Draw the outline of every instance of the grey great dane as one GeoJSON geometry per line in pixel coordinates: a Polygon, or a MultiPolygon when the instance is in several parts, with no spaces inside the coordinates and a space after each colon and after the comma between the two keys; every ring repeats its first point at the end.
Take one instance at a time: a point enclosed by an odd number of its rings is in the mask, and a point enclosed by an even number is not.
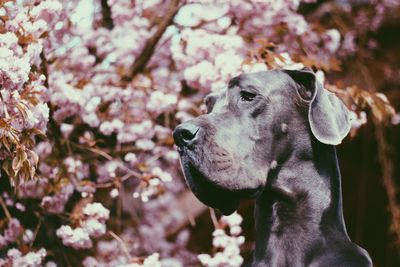
{"type": "Polygon", "coordinates": [[[245,74],[233,78],[225,89],[209,95],[204,99],[209,113],[178,125],[174,132],[174,137],[181,159],[181,163],[188,185],[198,199],[208,206],[219,209],[226,216],[236,210],[241,199],[256,198],[255,218],[256,222],[256,243],[252,266],[324,266],[372,266],[371,260],[367,252],[349,239],[343,219],[341,190],[341,178],[335,148],[349,132],[351,125],[350,113],[342,102],[333,94],[324,89],[311,70],[276,70],[245,74]]]}

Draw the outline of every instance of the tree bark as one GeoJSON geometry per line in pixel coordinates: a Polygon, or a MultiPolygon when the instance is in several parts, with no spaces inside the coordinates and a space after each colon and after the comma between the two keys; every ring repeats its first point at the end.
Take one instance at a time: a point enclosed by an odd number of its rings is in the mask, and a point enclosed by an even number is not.
{"type": "Polygon", "coordinates": [[[172,24],[174,18],[178,11],[180,7],[180,0],[171,0],[168,8],[167,13],[164,18],[160,23],[160,25],[156,32],[152,37],[147,40],[142,52],[141,52],[139,57],[135,61],[127,73],[123,78],[124,81],[132,81],[135,76],[139,73],[143,71],[154,53],[156,47],[163,34],[169,25],[172,24]]]}
{"type": "Polygon", "coordinates": [[[101,0],[101,8],[103,20],[102,21],[102,26],[110,30],[114,28],[114,24],[113,20],[111,16],[111,10],[109,5],[108,4],[107,0],[101,0]]]}

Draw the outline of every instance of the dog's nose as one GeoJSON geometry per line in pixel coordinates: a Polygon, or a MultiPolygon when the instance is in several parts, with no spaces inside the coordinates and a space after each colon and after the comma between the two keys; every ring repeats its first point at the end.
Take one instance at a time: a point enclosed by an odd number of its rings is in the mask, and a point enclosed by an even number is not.
{"type": "Polygon", "coordinates": [[[187,122],[181,124],[176,127],[173,133],[174,140],[177,146],[180,147],[189,145],[190,143],[196,139],[197,134],[199,130],[199,127],[191,123],[187,122]]]}

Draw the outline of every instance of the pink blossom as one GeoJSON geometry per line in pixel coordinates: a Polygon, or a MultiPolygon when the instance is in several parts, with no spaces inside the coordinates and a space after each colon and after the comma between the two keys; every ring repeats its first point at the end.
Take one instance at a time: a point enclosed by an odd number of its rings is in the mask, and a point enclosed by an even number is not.
{"type": "Polygon", "coordinates": [[[335,29],[330,29],[325,32],[325,36],[323,37],[325,40],[325,46],[327,50],[331,53],[332,53],[336,52],[340,45],[340,40],[341,36],[339,31],[335,29]]]}
{"type": "Polygon", "coordinates": [[[117,198],[119,195],[119,190],[117,188],[113,188],[110,192],[109,194],[111,198],[117,198]]]}
{"type": "Polygon", "coordinates": [[[154,91],[150,96],[149,102],[147,104],[147,109],[153,112],[160,113],[164,112],[165,111],[169,111],[175,106],[177,102],[177,98],[176,95],[170,94],[164,94],[163,92],[159,91],[154,91]]]}
{"type": "Polygon", "coordinates": [[[42,198],[41,205],[46,212],[55,213],[59,213],[63,211],[64,211],[65,205],[67,201],[68,201],[74,190],[73,184],[69,183],[62,187],[60,192],[51,196],[46,195],[42,198]]]}
{"type": "Polygon", "coordinates": [[[13,218],[9,221],[7,229],[5,229],[4,233],[4,237],[7,242],[9,243],[13,243],[21,233],[22,229],[21,225],[18,219],[14,218],[13,218]]]}
{"type": "Polygon", "coordinates": [[[98,175],[97,180],[99,183],[103,183],[111,180],[115,178],[117,174],[117,172],[119,168],[121,163],[119,161],[113,160],[114,161],[109,161],[102,165],[98,167],[97,172],[98,175]]]}
{"type": "Polygon", "coordinates": [[[91,203],[87,204],[83,210],[83,214],[87,216],[87,217],[94,218],[94,219],[104,221],[108,219],[110,213],[108,209],[104,208],[104,206],[100,203],[94,202],[96,203],[91,203]]]}
{"type": "Polygon", "coordinates": [[[86,219],[82,224],[82,229],[83,229],[92,237],[97,238],[101,236],[106,233],[106,228],[105,224],[96,219],[86,219]]]}
{"type": "Polygon", "coordinates": [[[130,152],[128,153],[124,156],[124,160],[129,163],[129,164],[134,165],[137,163],[138,163],[138,161],[137,157],[134,153],[130,152]]]}
{"type": "Polygon", "coordinates": [[[24,255],[22,255],[22,252],[17,249],[14,248],[7,251],[7,259],[9,263],[13,267],[39,267],[43,266],[43,261],[47,254],[46,250],[42,248],[36,251],[31,251],[24,255]]]}
{"type": "Polygon", "coordinates": [[[56,233],[58,237],[62,239],[62,243],[67,246],[71,246],[73,248],[78,250],[81,249],[87,249],[92,247],[92,241],[89,236],[89,235],[85,230],[81,228],[77,228],[73,229],[69,226],[67,225],[63,225],[58,229],[56,233]]]}
{"type": "Polygon", "coordinates": [[[22,57],[22,50],[17,43],[18,40],[15,34],[8,32],[9,33],[0,34],[0,85],[5,88],[9,89],[20,90],[22,86],[28,79],[28,75],[30,71],[30,64],[27,58],[22,57]]]}
{"type": "Polygon", "coordinates": [[[20,198],[28,198],[39,199],[43,197],[45,193],[46,188],[48,184],[48,180],[43,178],[38,178],[40,179],[26,181],[22,183],[19,185],[17,193],[20,198]]]}
{"type": "Polygon", "coordinates": [[[164,182],[168,182],[172,181],[172,177],[169,173],[165,172],[160,168],[158,167],[156,167],[152,169],[152,174],[158,177],[164,182]]]}
{"type": "Polygon", "coordinates": [[[155,146],[155,144],[152,140],[146,139],[140,139],[136,141],[136,146],[140,149],[146,151],[152,150],[155,146]]]}
{"type": "Polygon", "coordinates": [[[197,256],[202,265],[211,267],[226,266],[241,266],[243,262],[243,258],[240,254],[240,250],[239,246],[244,243],[244,237],[238,235],[241,233],[241,229],[240,225],[243,219],[238,213],[234,213],[229,216],[222,216],[219,223],[227,224],[230,229],[230,235],[226,234],[225,230],[220,228],[215,229],[213,233],[213,246],[220,249],[220,252],[215,253],[213,256],[206,254],[201,254],[197,256]]]}

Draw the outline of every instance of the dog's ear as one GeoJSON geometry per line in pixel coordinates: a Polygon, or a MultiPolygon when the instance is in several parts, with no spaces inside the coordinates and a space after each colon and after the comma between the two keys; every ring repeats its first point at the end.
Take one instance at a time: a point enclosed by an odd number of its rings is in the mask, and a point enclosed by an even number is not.
{"type": "Polygon", "coordinates": [[[349,111],[342,101],[334,94],[324,89],[321,83],[317,81],[315,74],[309,69],[304,69],[302,70],[285,70],[286,73],[296,82],[299,95],[305,101],[309,102],[308,118],[313,135],[322,143],[333,145],[338,145],[343,140],[350,130],[352,117],[349,111]]]}

